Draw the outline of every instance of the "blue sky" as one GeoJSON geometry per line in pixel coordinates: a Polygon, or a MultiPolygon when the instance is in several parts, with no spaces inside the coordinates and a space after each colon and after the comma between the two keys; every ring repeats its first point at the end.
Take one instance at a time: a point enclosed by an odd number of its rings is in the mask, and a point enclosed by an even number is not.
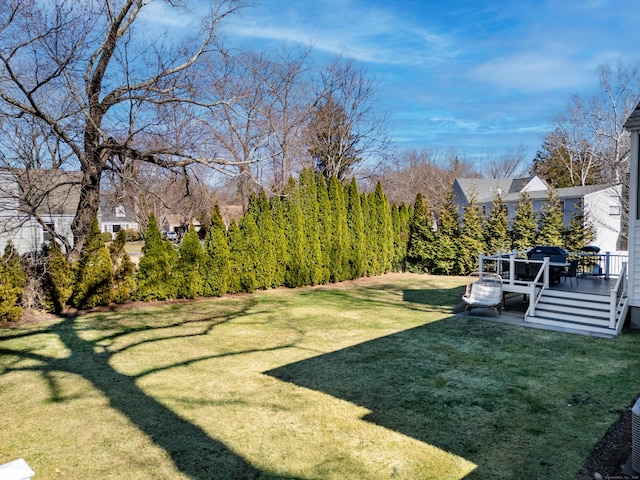
{"type": "Polygon", "coordinates": [[[640,41],[640,0],[460,0],[449,2],[437,0],[326,0],[319,2],[304,0],[259,0],[224,24],[225,36],[230,43],[260,46],[288,44],[311,45],[319,61],[338,55],[355,61],[379,81],[380,110],[387,112],[393,145],[399,149],[418,148],[445,150],[451,147],[468,157],[498,155],[524,145],[528,159],[532,159],[552,125],[553,117],[564,112],[572,94],[591,95],[598,91],[597,66],[607,61],[614,67],[618,61],[638,63],[640,41]]]}

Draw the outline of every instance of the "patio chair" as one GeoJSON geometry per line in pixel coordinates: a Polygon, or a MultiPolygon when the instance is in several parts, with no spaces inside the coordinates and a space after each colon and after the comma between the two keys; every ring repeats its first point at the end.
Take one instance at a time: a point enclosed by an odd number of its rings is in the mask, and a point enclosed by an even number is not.
{"type": "Polygon", "coordinates": [[[565,278],[565,283],[567,278],[571,279],[570,280],[570,284],[572,287],[572,278],[576,278],[576,284],[578,284],[578,278],[577,274],[579,263],[579,259],[575,259],[570,262],[569,266],[566,271],[561,271],[560,276],[565,278]]]}
{"type": "Polygon", "coordinates": [[[468,315],[472,308],[492,308],[496,310],[498,314],[501,314],[501,306],[503,299],[502,279],[500,275],[493,273],[471,273],[468,278],[466,291],[462,298],[465,304],[465,311],[468,315]]]}

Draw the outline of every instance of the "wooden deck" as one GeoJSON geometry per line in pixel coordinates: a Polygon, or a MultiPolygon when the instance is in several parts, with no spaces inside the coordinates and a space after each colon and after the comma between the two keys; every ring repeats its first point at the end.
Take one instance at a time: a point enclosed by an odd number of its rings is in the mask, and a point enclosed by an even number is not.
{"type": "Polygon", "coordinates": [[[594,277],[579,277],[577,283],[575,278],[572,278],[570,283],[569,279],[562,278],[560,283],[551,285],[548,287],[552,290],[568,291],[593,295],[598,295],[609,296],[611,290],[616,287],[617,277],[610,277],[610,279],[594,277]]]}

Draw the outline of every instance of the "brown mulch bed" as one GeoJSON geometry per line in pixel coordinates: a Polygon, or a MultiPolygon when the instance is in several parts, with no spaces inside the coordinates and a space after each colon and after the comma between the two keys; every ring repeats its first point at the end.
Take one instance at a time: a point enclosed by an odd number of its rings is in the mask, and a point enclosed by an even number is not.
{"type": "Polygon", "coordinates": [[[631,455],[631,410],[635,401],[628,406],[618,419],[608,430],[604,436],[594,448],[584,465],[578,473],[576,480],[606,479],[609,477],[622,478],[639,478],[636,476],[625,475],[625,467],[631,455]]]}

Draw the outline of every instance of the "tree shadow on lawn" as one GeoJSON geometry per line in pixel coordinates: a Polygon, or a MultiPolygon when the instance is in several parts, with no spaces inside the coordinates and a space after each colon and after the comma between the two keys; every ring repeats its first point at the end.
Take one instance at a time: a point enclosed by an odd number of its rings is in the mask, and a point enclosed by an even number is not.
{"type": "MultiPolygon", "coordinates": [[[[54,372],[66,372],[78,375],[87,380],[109,400],[110,406],[125,416],[157,445],[166,451],[179,471],[195,480],[228,479],[247,479],[260,478],[263,473],[237,454],[228,449],[224,444],[211,438],[207,432],[182,418],[139,388],[135,381],[140,377],[121,374],[109,364],[112,356],[124,350],[110,352],[98,345],[105,337],[92,341],[79,337],[75,317],[69,317],[45,329],[12,338],[49,333],[55,334],[71,354],[65,358],[51,358],[26,351],[0,348],[0,354],[16,356],[20,359],[36,360],[40,366],[21,367],[15,362],[15,368],[5,369],[5,373],[14,370],[29,370],[41,372],[48,383],[53,401],[65,401],[56,385],[54,372]]],[[[226,317],[222,322],[213,321],[203,331],[185,336],[205,335],[217,325],[237,316],[237,314],[226,317]]],[[[143,326],[139,328],[117,333],[107,338],[112,340],[131,333],[157,328],[143,326]]],[[[168,338],[164,337],[126,345],[128,349],[147,342],[168,338]]],[[[173,328],[181,324],[170,324],[156,329],[173,328]]],[[[265,472],[269,478],[283,478],[265,472]]],[[[0,340],[7,340],[13,337],[2,337],[0,340]]]]}
{"type": "MultiPolygon", "coordinates": [[[[478,467],[468,478],[567,478],[567,460],[575,460],[575,450],[556,455],[556,451],[582,443],[586,456],[590,447],[589,439],[579,438],[568,428],[566,432],[556,421],[569,404],[573,403],[571,414],[602,415],[608,410],[595,395],[601,379],[610,374],[630,375],[630,372],[584,372],[586,379],[574,379],[594,339],[577,339],[553,332],[532,331],[471,318],[452,317],[281,367],[265,373],[283,381],[322,392],[364,407],[371,411],[364,419],[448,451],[475,463],[478,467]],[[556,445],[549,450],[549,441],[556,445]]],[[[409,298],[422,298],[422,292],[409,293],[409,298]]]]}

